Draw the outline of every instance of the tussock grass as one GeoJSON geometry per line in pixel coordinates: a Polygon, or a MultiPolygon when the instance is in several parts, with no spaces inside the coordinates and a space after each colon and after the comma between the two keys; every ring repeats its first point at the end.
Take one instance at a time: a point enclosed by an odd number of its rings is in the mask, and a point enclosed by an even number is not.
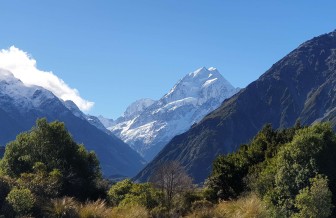
{"type": "Polygon", "coordinates": [[[227,201],[219,203],[214,209],[214,217],[225,218],[268,218],[270,215],[264,202],[255,194],[250,194],[250,195],[243,197],[239,198],[238,200],[232,201],[227,201]]]}
{"type": "Polygon", "coordinates": [[[63,218],[78,217],[77,214],[77,203],[74,198],[68,197],[62,197],[64,198],[59,198],[51,200],[51,203],[45,209],[46,214],[50,217],[59,218],[63,218]]]}
{"type": "Polygon", "coordinates": [[[200,202],[197,204],[202,206],[194,207],[194,208],[191,214],[188,215],[187,218],[266,218],[271,217],[264,202],[259,199],[257,195],[253,194],[234,200],[230,201],[225,201],[221,202],[213,207],[209,204],[204,204],[207,202],[200,202]]]}
{"type": "Polygon", "coordinates": [[[112,210],[108,207],[106,206],[106,202],[103,200],[98,199],[97,201],[90,202],[86,202],[86,203],[79,206],[78,209],[78,214],[80,218],[108,218],[113,216],[111,216],[111,212],[112,210]]]}
{"type": "Polygon", "coordinates": [[[111,217],[116,218],[150,218],[148,210],[144,207],[140,205],[134,204],[129,204],[121,207],[117,207],[112,209],[111,217]]]}

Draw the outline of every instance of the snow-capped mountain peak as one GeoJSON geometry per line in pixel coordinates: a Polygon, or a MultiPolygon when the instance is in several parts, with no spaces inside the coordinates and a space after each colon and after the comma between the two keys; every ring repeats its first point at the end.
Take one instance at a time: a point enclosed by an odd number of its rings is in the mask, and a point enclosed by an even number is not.
{"type": "Polygon", "coordinates": [[[148,160],[150,160],[160,151],[162,147],[172,139],[175,135],[180,134],[189,129],[191,125],[199,121],[207,114],[215,109],[227,98],[239,91],[235,88],[213,67],[209,68],[202,67],[193,72],[189,73],[179,81],[175,85],[170,91],[157,101],[145,99],[137,101],[128,107],[124,115],[116,120],[108,129],[125,141],[148,160]]]}
{"type": "Polygon", "coordinates": [[[10,72],[10,71],[0,68],[0,81],[4,81],[8,83],[20,83],[20,80],[15,77],[14,77],[13,73],[10,72]]]}
{"type": "Polygon", "coordinates": [[[128,107],[124,113],[123,115],[124,117],[133,118],[137,116],[142,112],[148,107],[152,105],[155,101],[151,99],[147,98],[143,99],[141,99],[136,101],[129,106],[128,107]]]}
{"type": "Polygon", "coordinates": [[[163,100],[165,104],[175,101],[187,98],[193,97],[197,99],[197,104],[202,104],[210,98],[214,98],[221,95],[219,92],[225,92],[227,97],[232,95],[236,90],[218,71],[216,68],[212,67],[208,69],[204,67],[202,67],[193,72],[189,73],[182,79],[164,96],[162,100],[163,100]]]}

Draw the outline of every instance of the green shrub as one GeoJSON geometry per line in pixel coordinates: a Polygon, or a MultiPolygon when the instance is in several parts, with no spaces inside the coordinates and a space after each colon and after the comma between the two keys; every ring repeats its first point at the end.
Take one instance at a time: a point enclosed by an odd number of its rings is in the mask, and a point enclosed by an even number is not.
{"type": "Polygon", "coordinates": [[[126,194],[124,199],[120,202],[120,205],[124,205],[131,204],[140,205],[146,207],[147,209],[151,209],[159,205],[159,200],[160,196],[158,191],[151,186],[151,184],[147,183],[138,184],[134,183],[129,191],[130,192],[126,194]]]}
{"type": "Polygon", "coordinates": [[[6,200],[13,208],[13,209],[18,216],[21,216],[30,215],[31,212],[35,202],[35,198],[29,189],[23,189],[13,188],[9,193],[7,197],[6,196],[6,200]]]}
{"type": "Polygon", "coordinates": [[[133,185],[132,181],[129,179],[125,179],[113,185],[108,192],[108,197],[109,203],[113,206],[118,206],[121,201],[123,200],[130,191],[133,185]]]}

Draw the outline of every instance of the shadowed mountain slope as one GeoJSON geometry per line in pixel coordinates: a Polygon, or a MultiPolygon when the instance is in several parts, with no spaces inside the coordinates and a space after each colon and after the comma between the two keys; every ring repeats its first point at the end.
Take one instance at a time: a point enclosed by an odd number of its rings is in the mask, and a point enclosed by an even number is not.
{"type": "Polygon", "coordinates": [[[148,180],[156,167],[169,160],[177,160],[185,167],[196,183],[204,182],[211,170],[212,162],[217,155],[235,151],[240,144],[246,143],[267,123],[271,123],[275,129],[293,126],[298,119],[304,125],[319,121],[331,121],[335,127],[336,121],[336,48],[336,31],[314,38],[304,43],[275,64],[257,80],[253,82],[240,92],[229,99],[225,100],[219,108],[205,117],[202,121],[195,125],[188,131],[172,139],[147,167],[134,178],[142,182],[148,180]]]}

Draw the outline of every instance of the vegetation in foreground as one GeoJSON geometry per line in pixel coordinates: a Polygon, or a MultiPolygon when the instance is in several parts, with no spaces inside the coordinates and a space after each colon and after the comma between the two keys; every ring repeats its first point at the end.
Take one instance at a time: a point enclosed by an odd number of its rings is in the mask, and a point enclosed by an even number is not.
{"type": "Polygon", "coordinates": [[[138,184],[128,179],[112,184],[102,178],[98,161],[94,153],[86,151],[83,145],[75,143],[63,124],[59,122],[48,123],[45,119],[40,119],[31,131],[18,135],[16,139],[8,144],[3,158],[0,163],[0,214],[6,217],[158,217],[216,217],[220,218],[233,217],[329,217],[334,215],[336,171],[336,136],[329,124],[324,123],[306,127],[298,125],[292,128],[275,131],[270,125],[266,125],[249,144],[240,146],[237,152],[227,155],[220,156],[213,162],[213,170],[203,187],[196,187],[181,165],[174,161],[166,163],[156,170],[149,183],[138,184]]]}

